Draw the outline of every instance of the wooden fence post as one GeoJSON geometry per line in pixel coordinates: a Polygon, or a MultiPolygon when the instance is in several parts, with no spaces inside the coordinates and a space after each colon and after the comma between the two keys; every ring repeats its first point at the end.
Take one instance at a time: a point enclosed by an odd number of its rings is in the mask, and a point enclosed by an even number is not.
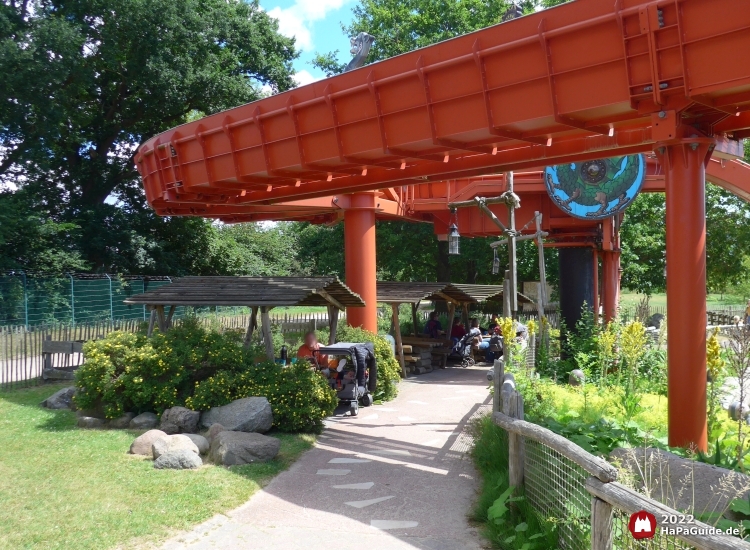
{"type": "Polygon", "coordinates": [[[613,524],[613,520],[612,505],[607,502],[592,495],[591,502],[591,550],[612,550],[613,546],[613,534],[612,530],[613,524]]]}
{"type": "MultiPolygon", "coordinates": [[[[509,485],[512,487],[523,487],[525,451],[523,437],[517,433],[509,432],[508,435],[509,457],[509,485]]],[[[512,391],[507,393],[503,402],[503,413],[512,418],[524,420],[524,410],[523,399],[520,393],[516,391],[512,391]]]]}
{"type": "Polygon", "coordinates": [[[504,362],[500,359],[495,359],[493,366],[493,376],[494,374],[493,383],[494,387],[493,398],[493,412],[500,412],[502,408],[501,387],[502,389],[504,374],[504,362]]]}

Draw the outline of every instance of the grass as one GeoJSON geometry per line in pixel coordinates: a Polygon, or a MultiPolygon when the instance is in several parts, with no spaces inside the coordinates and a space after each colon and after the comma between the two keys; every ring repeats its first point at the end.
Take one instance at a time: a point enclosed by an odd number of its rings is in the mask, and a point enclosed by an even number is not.
{"type": "Polygon", "coordinates": [[[75,414],[69,411],[52,411],[39,407],[40,402],[62,386],[49,386],[0,393],[0,549],[78,549],[130,548],[145,545],[149,547],[173,534],[240,505],[312,446],[314,438],[307,435],[272,434],[281,440],[281,451],[276,459],[267,463],[227,468],[209,465],[194,471],[154,470],[152,461],[126,454],[138,432],[82,430],[75,427],[75,414]]]}
{"type": "MultiPolygon", "coordinates": [[[[707,307],[715,309],[730,306],[742,306],[747,302],[740,296],[736,296],[728,294],[707,294],[707,307]]],[[[621,302],[620,304],[622,308],[631,308],[637,306],[643,297],[642,294],[625,291],[621,294],[621,302]]],[[[649,304],[653,307],[666,307],[666,293],[652,294],[649,304]]]]}

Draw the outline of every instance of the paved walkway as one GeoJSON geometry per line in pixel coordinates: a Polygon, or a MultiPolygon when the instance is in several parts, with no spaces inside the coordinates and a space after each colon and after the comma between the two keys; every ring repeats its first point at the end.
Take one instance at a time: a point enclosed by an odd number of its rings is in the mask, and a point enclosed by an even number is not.
{"type": "Polygon", "coordinates": [[[315,448],[306,453],[287,471],[282,473],[244,505],[225,516],[220,515],[188,532],[169,541],[163,549],[329,550],[333,548],[370,548],[374,550],[478,550],[486,545],[466,518],[477,492],[476,474],[467,453],[472,441],[466,430],[470,419],[491,409],[486,379],[486,368],[449,368],[402,381],[397,399],[384,405],[360,409],[359,417],[337,416],[329,421],[315,448]]]}

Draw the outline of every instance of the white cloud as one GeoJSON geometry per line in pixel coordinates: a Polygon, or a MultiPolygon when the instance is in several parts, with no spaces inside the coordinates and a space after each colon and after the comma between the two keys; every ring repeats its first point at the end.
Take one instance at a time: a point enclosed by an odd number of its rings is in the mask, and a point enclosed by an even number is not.
{"type": "Polygon", "coordinates": [[[306,70],[301,70],[296,73],[293,77],[294,81],[296,82],[298,86],[303,86],[315,82],[321,78],[316,77],[306,70]]]}
{"type": "Polygon", "coordinates": [[[268,11],[269,15],[279,21],[279,31],[286,36],[295,37],[299,49],[312,50],[314,46],[311,27],[313,23],[326,18],[328,12],[339,9],[350,0],[296,0],[292,6],[285,8],[276,7],[268,11]]]}

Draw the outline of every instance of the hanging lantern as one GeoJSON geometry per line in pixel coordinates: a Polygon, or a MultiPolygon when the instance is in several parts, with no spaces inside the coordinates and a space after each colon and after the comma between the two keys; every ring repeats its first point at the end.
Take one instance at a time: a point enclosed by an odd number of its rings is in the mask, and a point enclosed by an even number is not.
{"type": "Polygon", "coordinates": [[[500,261],[498,256],[497,249],[494,249],[494,257],[492,267],[492,274],[495,275],[499,274],[500,270],[500,261]]]}
{"type": "Polygon", "coordinates": [[[457,219],[456,210],[452,209],[451,223],[448,230],[449,255],[460,255],[460,236],[457,225],[457,219]]]}

